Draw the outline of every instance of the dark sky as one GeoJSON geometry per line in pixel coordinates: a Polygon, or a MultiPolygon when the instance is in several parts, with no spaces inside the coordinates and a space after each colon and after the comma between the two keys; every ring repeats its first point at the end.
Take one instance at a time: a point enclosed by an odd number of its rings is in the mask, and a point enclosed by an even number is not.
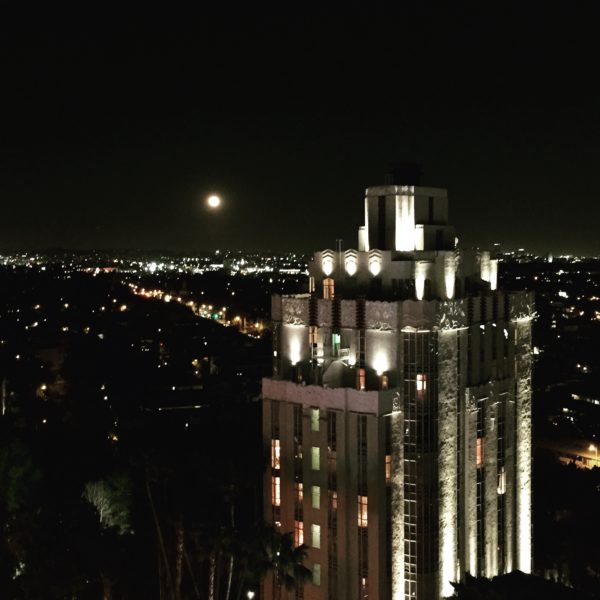
{"type": "Polygon", "coordinates": [[[129,248],[195,250],[222,248],[240,249],[309,250],[331,246],[341,236],[348,248],[356,245],[356,228],[362,220],[364,187],[382,183],[384,174],[395,161],[419,161],[423,166],[425,184],[449,188],[451,217],[464,247],[501,241],[507,247],[599,254],[600,174],[598,47],[594,16],[572,11],[549,20],[547,15],[382,14],[266,16],[237,14],[233,4],[228,14],[217,15],[82,15],[31,22],[27,16],[2,22],[2,101],[0,149],[0,248],[129,248]],[[208,214],[202,202],[210,191],[218,191],[226,201],[220,214],[208,214]]]}

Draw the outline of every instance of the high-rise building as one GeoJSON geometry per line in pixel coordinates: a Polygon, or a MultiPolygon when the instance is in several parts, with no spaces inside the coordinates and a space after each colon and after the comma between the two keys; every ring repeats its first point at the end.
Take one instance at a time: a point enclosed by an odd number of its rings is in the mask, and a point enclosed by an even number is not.
{"type": "Polygon", "coordinates": [[[295,542],[307,544],[312,579],[296,592],[278,591],[271,576],[264,581],[265,598],[303,598],[307,600],[434,600],[453,594],[452,582],[467,574],[490,577],[517,569],[531,572],[531,324],[534,303],[530,293],[497,290],[497,262],[485,251],[458,251],[454,230],[448,223],[448,203],[446,190],[394,183],[365,190],[365,225],[359,229],[358,250],[333,249],[316,252],[310,266],[309,294],[273,296],[273,376],[263,380],[264,440],[272,461],[265,479],[265,518],[283,532],[294,531],[295,542]]]}

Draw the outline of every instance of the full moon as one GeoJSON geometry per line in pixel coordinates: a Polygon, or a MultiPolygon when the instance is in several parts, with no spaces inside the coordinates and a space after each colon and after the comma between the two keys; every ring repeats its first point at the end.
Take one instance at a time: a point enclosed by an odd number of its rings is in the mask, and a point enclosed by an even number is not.
{"type": "Polygon", "coordinates": [[[215,195],[208,196],[207,203],[209,207],[214,209],[219,207],[221,203],[221,200],[219,196],[215,195]]]}

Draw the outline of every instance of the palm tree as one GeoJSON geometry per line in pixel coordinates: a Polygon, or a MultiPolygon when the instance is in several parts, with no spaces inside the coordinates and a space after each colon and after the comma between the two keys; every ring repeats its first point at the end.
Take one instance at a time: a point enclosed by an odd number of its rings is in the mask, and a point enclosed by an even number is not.
{"type": "Polygon", "coordinates": [[[267,553],[269,560],[270,568],[273,572],[275,592],[275,597],[280,600],[283,587],[288,591],[293,590],[304,584],[311,577],[311,571],[303,564],[307,556],[308,547],[303,544],[299,546],[294,546],[294,540],[292,532],[282,534],[273,530],[271,537],[270,543],[267,549],[267,553]]]}

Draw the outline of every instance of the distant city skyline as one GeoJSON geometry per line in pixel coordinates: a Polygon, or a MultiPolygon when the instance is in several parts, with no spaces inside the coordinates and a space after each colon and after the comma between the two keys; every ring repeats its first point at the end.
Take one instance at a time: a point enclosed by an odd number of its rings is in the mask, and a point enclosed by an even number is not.
{"type": "MultiPolygon", "coordinates": [[[[198,249],[138,248],[133,247],[125,248],[84,248],[62,247],[34,248],[0,248],[0,259],[13,259],[17,257],[32,259],[36,257],[46,259],[66,255],[96,257],[104,256],[113,259],[118,257],[132,261],[132,257],[149,259],[162,257],[175,259],[198,258],[221,255],[226,256],[268,256],[279,257],[294,256],[310,260],[311,252],[291,248],[278,250],[271,248],[250,248],[245,250],[237,248],[198,249]]],[[[595,260],[600,258],[600,251],[596,254],[590,254],[570,252],[555,252],[551,250],[544,250],[537,252],[530,248],[500,246],[500,251],[497,243],[486,245],[472,246],[468,247],[459,243],[459,249],[473,249],[490,250],[505,258],[524,256],[534,259],[551,260],[571,259],[582,260],[595,260]]],[[[345,244],[345,240],[341,240],[343,250],[352,248],[345,244]]],[[[329,247],[334,249],[337,244],[331,243],[329,247]]]]}

